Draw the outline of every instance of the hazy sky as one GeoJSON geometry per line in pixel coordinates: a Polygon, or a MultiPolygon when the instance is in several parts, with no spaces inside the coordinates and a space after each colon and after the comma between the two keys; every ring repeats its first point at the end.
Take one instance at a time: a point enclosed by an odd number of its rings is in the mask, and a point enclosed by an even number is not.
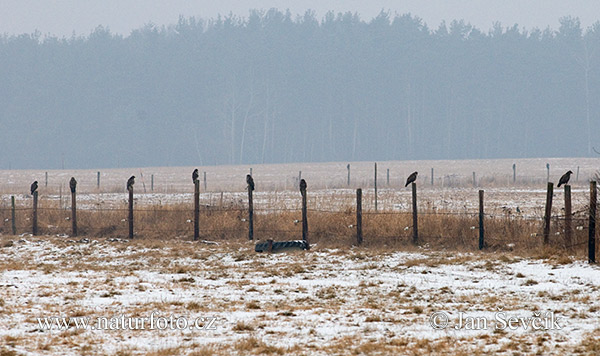
{"type": "Polygon", "coordinates": [[[74,32],[79,35],[88,33],[99,25],[108,26],[111,31],[127,35],[132,30],[150,22],[158,25],[175,23],[180,15],[208,18],[232,12],[238,15],[247,16],[249,9],[262,9],[277,8],[281,10],[289,9],[294,14],[302,14],[308,9],[314,9],[320,19],[327,10],[358,12],[363,19],[369,19],[378,14],[382,9],[403,14],[409,12],[422,18],[432,28],[436,28],[442,20],[464,19],[481,29],[488,30],[496,20],[507,26],[517,24],[528,29],[535,27],[543,28],[547,27],[558,28],[558,18],[568,15],[580,18],[585,28],[600,19],[600,0],[594,0],[402,0],[259,0],[63,0],[0,0],[0,33],[16,34],[33,32],[37,29],[43,34],[52,34],[60,36],[69,36],[74,32]]]}

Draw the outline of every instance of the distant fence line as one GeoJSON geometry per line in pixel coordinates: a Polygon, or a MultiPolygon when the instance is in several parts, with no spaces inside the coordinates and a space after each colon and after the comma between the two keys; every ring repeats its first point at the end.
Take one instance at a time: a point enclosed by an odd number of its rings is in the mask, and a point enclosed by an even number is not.
{"type": "MultiPolygon", "coordinates": [[[[547,197],[543,217],[508,213],[499,215],[485,213],[484,190],[479,190],[479,210],[462,212],[418,210],[417,183],[412,183],[412,206],[410,211],[372,210],[362,210],[362,189],[356,189],[356,205],[351,209],[331,209],[309,208],[305,184],[298,199],[302,200],[301,208],[256,208],[252,202],[252,190],[248,184],[248,204],[244,206],[200,206],[199,199],[200,182],[195,180],[194,185],[194,208],[163,206],[136,208],[133,203],[134,195],[133,187],[129,192],[128,208],[104,208],[98,207],[76,208],[76,191],[72,191],[72,202],[71,211],[58,207],[38,207],[38,191],[34,192],[31,206],[17,206],[13,195],[10,207],[0,207],[3,219],[2,231],[11,233],[54,234],[65,236],[91,235],[106,236],[120,235],[126,229],[128,238],[160,233],[176,234],[176,237],[203,238],[231,238],[242,239],[245,233],[249,240],[270,238],[301,238],[308,244],[315,235],[320,241],[329,238],[343,239],[352,244],[360,245],[372,239],[396,239],[411,240],[415,244],[427,243],[427,239],[472,237],[480,250],[487,249],[490,238],[486,224],[516,225],[526,223],[532,231],[529,238],[542,238],[543,245],[550,245],[552,236],[562,236],[562,247],[569,250],[587,243],[589,262],[595,262],[596,181],[590,182],[590,201],[586,209],[571,212],[571,185],[565,185],[564,215],[552,215],[553,183],[547,183],[547,197]],[[444,231],[453,223],[455,231],[444,231]],[[586,229],[588,240],[582,240],[586,229]],[[418,229],[420,225],[425,228],[424,232],[418,229]],[[446,222],[443,219],[460,219],[446,222]]],[[[523,238],[522,231],[511,232],[523,238]]],[[[501,242],[503,237],[495,237],[501,242]]]]}

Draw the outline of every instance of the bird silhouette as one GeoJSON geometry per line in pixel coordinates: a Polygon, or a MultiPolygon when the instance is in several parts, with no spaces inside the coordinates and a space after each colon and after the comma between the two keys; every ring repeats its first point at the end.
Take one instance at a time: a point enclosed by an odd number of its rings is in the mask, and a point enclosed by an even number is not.
{"type": "Polygon", "coordinates": [[[570,179],[570,175],[574,173],[570,170],[566,172],[560,179],[557,187],[559,187],[564,184],[566,184],[568,183],[570,179]]]}
{"type": "Polygon", "coordinates": [[[32,195],[37,191],[38,187],[38,181],[34,181],[31,185],[30,187],[31,195],[32,195]]]}
{"type": "Polygon", "coordinates": [[[416,180],[418,173],[419,172],[413,172],[407,179],[405,186],[406,187],[410,184],[416,181],[416,180]]]}
{"type": "Polygon", "coordinates": [[[250,190],[254,192],[255,186],[252,176],[249,174],[247,174],[246,179],[247,184],[250,190]]]}
{"type": "Polygon", "coordinates": [[[130,191],[133,189],[133,185],[135,184],[135,176],[132,176],[128,179],[127,184],[127,190],[130,191]]]}
{"type": "Polygon", "coordinates": [[[195,169],[192,174],[192,179],[194,184],[198,179],[199,175],[198,173],[198,169],[195,169]]]}
{"type": "Polygon", "coordinates": [[[76,188],[77,182],[75,178],[73,177],[72,176],[69,183],[71,192],[74,193],[76,192],[76,188]]]}
{"type": "Polygon", "coordinates": [[[299,185],[300,191],[302,192],[306,190],[307,186],[307,184],[305,180],[303,179],[301,179],[299,185]]]}

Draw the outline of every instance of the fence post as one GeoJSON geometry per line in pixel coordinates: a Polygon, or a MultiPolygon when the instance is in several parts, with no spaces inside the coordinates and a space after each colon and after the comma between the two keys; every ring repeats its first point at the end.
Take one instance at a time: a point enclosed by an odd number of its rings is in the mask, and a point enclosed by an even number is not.
{"type": "Polygon", "coordinates": [[[513,184],[517,183],[516,182],[516,164],[514,163],[512,167],[513,169],[513,184]]]}
{"type": "Polygon", "coordinates": [[[576,182],[580,181],[579,180],[579,171],[580,167],[578,165],[577,169],[576,178],[576,182]]]}
{"type": "Polygon", "coordinates": [[[206,171],[204,171],[203,174],[203,180],[204,190],[206,193],[207,189],[207,178],[206,171]]]}
{"type": "Polygon", "coordinates": [[[100,189],[100,173],[98,170],[97,175],[97,188],[100,189]]]}
{"type": "Polygon", "coordinates": [[[347,164],[347,184],[349,187],[350,183],[350,164],[347,164]]]}
{"type": "Polygon", "coordinates": [[[356,192],[357,196],[356,195],[357,200],[356,219],[356,224],[357,244],[361,245],[363,241],[362,226],[362,189],[358,188],[356,192]]]}
{"type": "Polygon", "coordinates": [[[38,192],[34,190],[33,195],[33,210],[32,225],[33,223],[32,229],[32,233],[34,236],[38,235],[38,192]]]}
{"type": "Polygon", "coordinates": [[[434,168],[431,168],[431,184],[433,187],[434,183],[434,168]]]}
{"type": "Polygon", "coordinates": [[[45,172],[45,187],[49,186],[48,185],[48,172],[45,172]]]}
{"type": "Polygon", "coordinates": [[[571,249],[572,245],[572,216],[571,193],[571,185],[565,185],[564,188],[565,210],[565,242],[567,249],[571,249]]]}
{"type": "Polygon", "coordinates": [[[152,174],[151,177],[151,190],[153,193],[154,189],[154,174],[152,174]]]}
{"type": "Polygon", "coordinates": [[[307,211],[307,193],[306,191],[307,187],[306,183],[304,179],[303,178],[300,182],[300,189],[302,197],[302,238],[306,243],[307,249],[309,249],[310,248],[308,236],[308,232],[307,211]]]}
{"type": "Polygon", "coordinates": [[[476,173],[474,172],[472,173],[473,187],[477,187],[476,178],[476,173]]]}
{"type": "Polygon", "coordinates": [[[418,227],[417,206],[417,188],[416,183],[413,182],[411,185],[412,191],[412,199],[413,221],[413,243],[416,244],[418,243],[418,227]]]}
{"type": "Polygon", "coordinates": [[[72,200],[71,205],[72,215],[71,220],[72,218],[72,233],[73,237],[78,236],[77,224],[76,207],[76,187],[72,185],[71,188],[71,196],[72,200]]]}
{"type": "Polygon", "coordinates": [[[484,190],[479,190],[479,249],[481,250],[483,249],[485,244],[484,241],[484,190]]]}
{"type": "Polygon", "coordinates": [[[543,238],[543,242],[546,246],[549,242],[550,227],[551,215],[552,204],[553,190],[553,183],[548,181],[547,186],[547,193],[544,221],[543,238]]]}
{"type": "Polygon", "coordinates": [[[377,182],[377,164],[375,161],[374,168],[374,195],[375,211],[379,210],[378,209],[378,205],[377,182]]]}
{"type": "Polygon", "coordinates": [[[597,196],[597,181],[590,181],[590,195],[589,218],[588,245],[588,259],[590,263],[595,263],[595,245],[596,223],[596,218],[597,196]]]}
{"type": "Polygon", "coordinates": [[[249,225],[248,236],[249,240],[253,240],[253,188],[249,183],[247,187],[248,191],[248,199],[249,203],[248,208],[248,217],[249,225]]]}
{"type": "Polygon", "coordinates": [[[200,240],[199,239],[199,201],[200,183],[198,179],[197,178],[194,182],[194,241],[200,240]]]}
{"type": "Polygon", "coordinates": [[[550,164],[548,163],[546,163],[547,173],[547,179],[548,183],[550,181],[549,177],[550,173],[550,164]]]}
{"type": "Polygon", "coordinates": [[[15,209],[16,211],[15,201],[15,197],[13,196],[11,196],[11,216],[12,234],[15,235],[16,235],[16,223],[15,218],[16,220],[16,214],[15,209]]]}
{"type": "Polygon", "coordinates": [[[390,177],[389,172],[389,168],[387,168],[387,172],[386,185],[389,186],[390,177]]]}
{"type": "Polygon", "coordinates": [[[128,217],[129,231],[129,238],[132,239],[134,238],[134,216],[133,209],[134,205],[133,196],[133,186],[129,186],[131,187],[128,189],[129,195],[129,213],[128,217]]]}

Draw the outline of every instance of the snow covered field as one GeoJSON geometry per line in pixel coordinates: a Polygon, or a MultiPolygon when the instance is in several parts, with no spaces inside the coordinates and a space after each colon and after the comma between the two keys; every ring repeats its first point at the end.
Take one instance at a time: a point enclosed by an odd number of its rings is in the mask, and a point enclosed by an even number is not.
{"type": "Polygon", "coordinates": [[[600,268],[567,257],[551,258],[542,255],[525,258],[502,254],[441,252],[422,249],[405,252],[375,251],[364,249],[332,250],[316,248],[308,252],[269,255],[254,253],[251,243],[225,243],[209,245],[180,241],[71,240],[43,237],[14,238],[2,237],[0,251],[0,355],[97,355],[241,355],[262,354],[319,355],[484,354],[517,355],[533,354],[556,355],[576,354],[597,355],[600,349],[598,320],[600,316],[600,268]],[[89,319],[90,327],[75,326],[74,319],[66,330],[60,330],[53,317],[89,319]]]}

